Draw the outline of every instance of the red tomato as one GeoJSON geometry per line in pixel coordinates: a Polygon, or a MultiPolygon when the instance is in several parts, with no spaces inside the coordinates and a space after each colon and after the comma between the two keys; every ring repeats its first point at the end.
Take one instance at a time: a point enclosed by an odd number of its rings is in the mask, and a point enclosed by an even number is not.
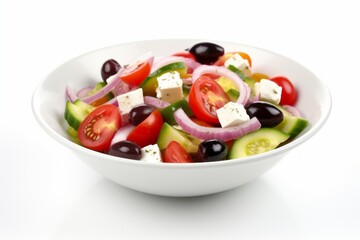
{"type": "Polygon", "coordinates": [[[176,56],[177,56],[193,59],[195,62],[196,60],[196,59],[194,55],[188,51],[179,51],[181,52],[177,52],[171,55],[176,56]]]}
{"type": "Polygon", "coordinates": [[[151,69],[149,62],[137,62],[125,68],[120,78],[126,83],[133,86],[139,86],[146,78],[150,73],[151,69]]]}
{"type": "Polygon", "coordinates": [[[163,161],[169,163],[192,163],[193,161],[191,157],[187,151],[177,142],[175,141],[171,141],[166,148],[164,153],[164,157],[163,161]]]}
{"type": "Polygon", "coordinates": [[[229,52],[220,57],[220,59],[216,62],[213,64],[219,66],[223,66],[226,60],[230,58],[233,55],[237,53],[238,54],[244,59],[248,60],[249,65],[250,67],[252,66],[252,62],[251,58],[247,53],[243,52],[229,52]]]}
{"type": "Polygon", "coordinates": [[[164,122],[163,121],[160,111],[156,109],[144,120],[130,132],[127,138],[127,140],[132,141],[138,144],[141,148],[151,144],[155,144],[156,142],[162,126],[164,122]]]}
{"type": "Polygon", "coordinates": [[[297,98],[297,93],[295,88],[291,81],[287,78],[283,76],[274,76],[276,77],[272,77],[268,80],[270,80],[274,82],[278,85],[282,87],[282,92],[281,96],[280,105],[295,105],[297,98]]]}
{"type": "Polygon", "coordinates": [[[105,152],[109,149],[111,141],[113,137],[116,132],[121,126],[121,116],[118,108],[112,105],[105,104],[107,105],[102,105],[93,110],[81,123],[78,130],[78,135],[80,143],[84,146],[88,148],[96,151],[105,152]]]}
{"type": "Polygon", "coordinates": [[[230,100],[228,96],[220,85],[214,80],[206,76],[202,76],[196,80],[190,90],[189,97],[189,104],[195,116],[200,119],[208,123],[215,124],[220,124],[216,113],[216,110],[224,106],[230,100]]]}

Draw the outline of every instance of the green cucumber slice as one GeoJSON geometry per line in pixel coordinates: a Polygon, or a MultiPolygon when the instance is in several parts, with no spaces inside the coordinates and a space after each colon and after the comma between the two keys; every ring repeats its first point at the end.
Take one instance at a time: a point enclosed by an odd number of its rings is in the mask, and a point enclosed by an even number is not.
{"type": "Polygon", "coordinates": [[[294,116],[287,111],[286,109],[279,105],[273,105],[275,106],[282,112],[284,117],[282,122],[278,125],[275,128],[285,133],[290,135],[292,139],[293,138],[297,136],[299,134],[306,128],[308,124],[308,120],[307,120],[303,118],[294,116]]]}
{"type": "Polygon", "coordinates": [[[234,142],[229,154],[229,159],[241,158],[254,155],[272,150],[279,146],[283,142],[289,139],[290,135],[284,133],[279,130],[272,128],[260,128],[260,129],[250,133],[234,141],[234,142]]]}
{"type": "Polygon", "coordinates": [[[308,124],[308,121],[305,119],[298,117],[297,117],[290,115],[284,114],[284,117],[282,122],[278,125],[275,128],[285,133],[290,135],[293,139],[295,137],[305,129],[308,124]]]}
{"type": "Polygon", "coordinates": [[[198,150],[198,145],[202,142],[198,139],[180,130],[176,129],[167,123],[165,122],[162,127],[159,134],[158,138],[157,143],[160,149],[161,150],[165,150],[170,142],[172,141],[176,141],[181,145],[183,146],[186,151],[190,154],[195,154],[198,150]]]}
{"type": "Polygon", "coordinates": [[[166,73],[171,71],[175,71],[179,72],[180,76],[185,75],[187,71],[187,66],[182,62],[176,62],[164,66],[152,73],[142,82],[140,86],[143,90],[144,97],[145,96],[156,96],[156,89],[158,86],[157,77],[158,77],[166,73]]]}
{"type": "Polygon", "coordinates": [[[65,112],[64,115],[65,119],[69,125],[71,127],[77,131],[80,125],[80,124],[91,111],[95,109],[95,107],[84,102],[78,99],[73,103],[69,101],[66,102],[65,112]]]}
{"type": "Polygon", "coordinates": [[[165,121],[171,125],[177,124],[176,123],[174,116],[174,113],[177,109],[182,108],[186,114],[190,117],[193,116],[193,113],[190,107],[188,102],[184,99],[182,99],[178,101],[161,110],[161,113],[164,121],[165,121]]]}

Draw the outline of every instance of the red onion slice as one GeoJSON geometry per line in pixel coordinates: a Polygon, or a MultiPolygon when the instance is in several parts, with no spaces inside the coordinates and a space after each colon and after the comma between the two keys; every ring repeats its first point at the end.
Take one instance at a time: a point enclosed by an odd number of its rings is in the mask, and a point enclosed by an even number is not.
{"type": "Polygon", "coordinates": [[[300,110],[294,106],[288,105],[282,105],[283,108],[291,114],[296,117],[304,118],[303,117],[303,116],[300,110]]]}
{"type": "Polygon", "coordinates": [[[76,95],[78,98],[84,98],[88,96],[89,96],[89,92],[95,87],[88,86],[90,87],[85,87],[79,90],[76,95]]]}
{"type": "Polygon", "coordinates": [[[193,84],[201,75],[206,74],[211,74],[220,75],[225,77],[233,81],[237,87],[239,91],[240,95],[236,102],[240,103],[238,104],[246,105],[250,97],[249,90],[248,90],[246,85],[242,79],[235,73],[230,70],[226,69],[227,68],[216,66],[202,65],[195,69],[193,73],[192,78],[193,84]]]}
{"type": "Polygon", "coordinates": [[[65,95],[67,100],[71,102],[73,102],[77,100],[78,98],[74,92],[68,84],[66,87],[65,95]]]}
{"type": "Polygon", "coordinates": [[[144,102],[147,104],[154,106],[155,108],[159,108],[161,109],[166,107],[170,105],[171,104],[163,100],[150,96],[144,96],[144,102]]]}
{"type": "Polygon", "coordinates": [[[255,117],[246,122],[233,127],[222,128],[212,127],[207,127],[201,126],[192,121],[181,108],[175,111],[174,116],[176,121],[184,131],[200,139],[208,140],[209,139],[219,139],[225,141],[236,139],[246,134],[254,131],[260,128],[261,126],[260,122],[255,117]]]}
{"type": "Polygon", "coordinates": [[[127,139],[127,137],[131,131],[135,128],[135,126],[130,124],[127,124],[119,129],[115,134],[111,142],[111,146],[116,143],[127,139]]]}

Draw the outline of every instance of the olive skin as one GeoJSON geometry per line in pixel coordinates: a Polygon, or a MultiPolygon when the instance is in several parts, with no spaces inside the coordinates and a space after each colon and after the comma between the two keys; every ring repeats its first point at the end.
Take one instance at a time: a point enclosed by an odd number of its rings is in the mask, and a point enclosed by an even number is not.
{"type": "Polygon", "coordinates": [[[222,56],[224,55],[224,48],[216,44],[208,42],[202,42],[196,44],[190,48],[189,52],[193,54],[198,62],[202,64],[212,65],[214,63],[222,56]]]}
{"type": "Polygon", "coordinates": [[[283,120],[283,114],[278,108],[271,104],[264,102],[254,102],[245,107],[246,111],[250,118],[255,117],[258,119],[261,124],[261,127],[266,127],[271,128],[276,126],[282,122],[283,120]]]}
{"type": "Polygon", "coordinates": [[[108,154],[111,155],[119,157],[121,157],[129,159],[140,160],[142,156],[142,154],[141,149],[139,145],[131,141],[123,140],[125,141],[120,141],[112,145],[109,150],[108,154]]]}
{"type": "Polygon", "coordinates": [[[199,144],[197,155],[197,160],[201,162],[208,162],[225,160],[228,153],[227,145],[224,141],[216,139],[209,139],[211,140],[206,140],[199,144]]]}
{"type": "Polygon", "coordinates": [[[129,121],[132,125],[136,126],[138,125],[150,115],[155,109],[154,107],[146,104],[140,104],[131,109],[131,110],[128,117],[129,117],[129,121]]]}
{"type": "Polygon", "coordinates": [[[115,60],[114,59],[110,59],[106,61],[105,61],[102,66],[101,69],[101,75],[104,82],[106,82],[107,78],[108,78],[113,75],[117,73],[121,68],[120,64],[115,60]]]}

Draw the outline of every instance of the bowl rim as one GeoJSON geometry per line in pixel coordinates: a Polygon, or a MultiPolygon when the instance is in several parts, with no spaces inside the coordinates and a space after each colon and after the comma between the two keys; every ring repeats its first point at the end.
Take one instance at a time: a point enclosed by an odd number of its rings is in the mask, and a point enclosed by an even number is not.
{"type": "Polygon", "coordinates": [[[292,59],[279,53],[251,45],[228,41],[211,39],[183,38],[164,38],[160,39],[154,39],[126,42],[100,48],[83,53],[64,62],[47,74],[46,77],[39,82],[32,93],[31,106],[33,114],[38,123],[44,131],[50,135],[55,140],[73,151],[82,153],[100,159],[104,158],[110,162],[126,164],[137,166],[146,166],[146,168],[185,169],[188,168],[204,168],[234,165],[251,163],[264,160],[270,156],[277,156],[285,154],[302,144],[315,135],[324,126],[330,115],[332,107],[332,100],[330,92],[325,83],[315,74],[308,68],[292,59]],[[242,46],[255,49],[273,54],[295,63],[302,67],[315,77],[324,90],[326,101],[323,106],[324,111],[317,122],[313,125],[311,125],[309,129],[297,138],[282,146],[273,150],[255,155],[242,158],[232,159],[227,159],[222,161],[206,162],[195,162],[190,164],[176,163],[166,164],[168,163],[149,163],[141,161],[131,160],[124,158],[113,156],[92,150],[75,143],[59,134],[49,126],[45,120],[41,116],[40,110],[41,96],[40,94],[43,86],[51,75],[66,64],[70,62],[90,54],[112,48],[124,46],[131,44],[158,42],[162,41],[209,41],[217,43],[241,45],[242,46]]]}

